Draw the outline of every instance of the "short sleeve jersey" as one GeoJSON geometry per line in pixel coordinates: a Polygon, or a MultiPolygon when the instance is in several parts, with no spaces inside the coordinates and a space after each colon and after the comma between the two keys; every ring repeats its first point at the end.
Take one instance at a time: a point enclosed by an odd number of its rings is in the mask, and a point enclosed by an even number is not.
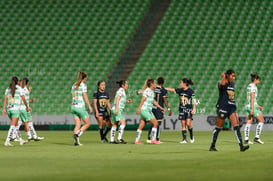
{"type": "Polygon", "coordinates": [[[119,109],[122,110],[125,108],[126,98],[127,100],[125,90],[123,88],[119,88],[117,92],[116,93],[114,101],[114,104],[112,108],[114,111],[116,107],[116,100],[119,95],[121,97],[119,101],[119,109]]]}
{"type": "MultiPolygon", "coordinates": [[[[156,87],[154,90],[154,100],[157,101],[160,106],[164,108],[164,101],[163,97],[168,97],[168,91],[163,87],[156,87]]],[[[157,109],[157,107],[153,105],[153,109],[157,109]]]]}
{"type": "Polygon", "coordinates": [[[220,107],[232,105],[230,106],[236,106],[235,99],[235,85],[232,81],[231,83],[228,83],[223,86],[219,84],[221,83],[218,84],[219,94],[219,96],[217,104],[220,107]]]}
{"type": "MultiPolygon", "coordinates": [[[[29,101],[30,97],[29,90],[28,91],[27,87],[23,88],[22,89],[24,93],[27,104],[29,105],[29,101]]],[[[26,106],[25,105],[22,101],[21,99],[21,103],[20,110],[26,110],[26,106]]]]}
{"type": "Polygon", "coordinates": [[[93,99],[97,99],[97,105],[98,111],[105,112],[103,111],[107,111],[107,101],[109,100],[109,96],[108,92],[100,92],[99,90],[97,91],[93,94],[93,99]]]}
{"type": "Polygon", "coordinates": [[[146,98],[143,104],[141,109],[144,110],[148,110],[148,111],[152,110],[152,108],[154,100],[154,91],[153,91],[149,88],[148,88],[143,92],[143,96],[146,97],[146,98]]]}
{"type": "Polygon", "coordinates": [[[258,90],[256,85],[252,83],[248,85],[247,90],[247,102],[250,106],[251,102],[251,93],[254,92],[255,94],[254,101],[254,105],[256,105],[257,104],[258,90]]]}
{"type": "Polygon", "coordinates": [[[7,109],[10,110],[18,110],[20,109],[21,101],[21,96],[25,95],[23,90],[20,86],[16,85],[16,88],[14,97],[12,97],[11,90],[12,89],[7,88],[5,92],[5,94],[7,97],[7,109]]]}
{"type": "Polygon", "coordinates": [[[184,109],[192,109],[192,107],[193,99],[195,98],[195,94],[193,90],[190,88],[189,88],[186,90],[185,90],[181,88],[176,88],[178,89],[175,89],[177,95],[178,93],[179,99],[179,110],[184,109]]]}
{"type": "Polygon", "coordinates": [[[83,93],[87,93],[87,85],[86,87],[85,83],[81,83],[78,88],[77,90],[76,85],[75,83],[72,87],[71,93],[72,95],[72,106],[78,107],[79,108],[83,108],[85,107],[85,103],[83,97],[83,93]]]}

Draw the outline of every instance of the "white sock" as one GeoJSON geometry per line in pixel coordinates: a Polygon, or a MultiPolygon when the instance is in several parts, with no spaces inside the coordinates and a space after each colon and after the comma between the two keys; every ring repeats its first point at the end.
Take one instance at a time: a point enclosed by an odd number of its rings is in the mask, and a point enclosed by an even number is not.
{"type": "Polygon", "coordinates": [[[10,142],[10,141],[12,138],[15,131],[15,126],[11,125],[8,132],[6,140],[6,142],[10,142]]]}
{"type": "Polygon", "coordinates": [[[78,137],[80,137],[83,133],[82,129],[81,131],[80,129],[77,133],[78,137]]]}
{"type": "Polygon", "coordinates": [[[110,134],[110,142],[114,142],[116,131],[116,127],[112,126],[110,134]]]}
{"type": "Polygon", "coordinates": [[[142,130],[137,129],[135,142],[138,142],[139,141],[141,136],[142,130]]]}
{"type": "Polygon", "coordinates": [[[252,124],[246,124],[244,131],[245,136],[245,140],[249,140],[250,131],[251,125],[252,124]]]}
{"type": "Polygon", "coordinates": [[[255,138],[260,138],[260,134],[261,134],[264,123],[259,122],[256,128],[256,134],[255,138]]]}
{"type": "Polygon", "coordinates": [[[31,139],[32,137],[30,131],[26,132],[27,139],[31,139]]]}
{"type": "Polygon", "coordinates": [[[18,130],[20,128],[23,122],[20,120],[18,122],[18,130]]]}
{"type": "Polygon", "coordinates": [[[152,128],[151,134],[152,136],[152,141],[156,140],[157,128],[152,128]]]}
{"type": "Polygon", "coordinates": [[[35,130],[32,122],[30,122],[29,123],[28,122],[29,128],[33,138],[36,139],[38,137],[36,131],[35,130]]]}
{"type": "Polygon", "coordinates": [[[122,139],[122,138],[124,131],[125,125],[120,125],[119,130],[118,140],[122,139]]]}
{"type": "Polygon", "coordinates": [[[15,131],[16,135],[20,142],[22,141],[22,138],[19,130],[16,126],[15,131]]]}

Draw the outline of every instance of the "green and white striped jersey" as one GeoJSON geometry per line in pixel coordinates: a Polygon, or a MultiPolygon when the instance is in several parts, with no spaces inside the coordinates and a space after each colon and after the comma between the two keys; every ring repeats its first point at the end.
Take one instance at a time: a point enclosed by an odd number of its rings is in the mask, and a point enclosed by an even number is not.
{"type": "Polygon", "coordinates": [[[85,103],[83,97],[83,93],[87,93],[87,86],[83,83],[81,83],[78,89],[76,89],[76,85],[75,83],[72,87],[71,94],[72,92],[72,106],[74,106],[78,108],[83,108],[85,107],[85,103]]]}
{"type": "Polygon", "coordinates": [[[250,105],[251,103],[251,93],[254,92],[255,94],[254,101],[254,105],[256,105],[257,104],[258,90],[256,85],[252,83],[250,83],[247,88],[247,104],[250,105]]]}
{"type": "Polygon", "coordinates": [[[147,98],[146,99],[143,104],[141,109],[144,110],[152,110],[152,108],[154,100],[154,91],[153,91],[149,88],[148,88],[143,92],[143,96],[147,98]]]}
{"type": "MultiPolygon", "coordinates": [[[[27,87],[26,87],[22,88],[22,89],[24,93],[27,104],[29,105],[29,101],[30,97],[29,90],[28,91],[27,87]]],[[[22,100],[21,99],[21,103],[20,110],[26,110],[26,107],[22,100]]]]}
{"type": "Polygon", "coordinates": [[[10,110],[18,110],[20,109],[21,101],[21,96],[25,95],[23,90],[20,86],[16,85],[16,88],[14,97],[12,97],[11,91],[8,87],[7,90],[6,88],[5,95],[7,95],[7,109],[10,110]]]}
{"type": "Polygon", "coordinates": [[[123,88],[119,88],[117,92],[116,93],[114,101],[114,106],[113,104],[112,110],[115,110],[116,106],[116,102],[117,96],[120,96],[121,98],[119,102],[119,109],[122,110],[125,108],[126,99],[127,99],[125,91],[123,88]]]}

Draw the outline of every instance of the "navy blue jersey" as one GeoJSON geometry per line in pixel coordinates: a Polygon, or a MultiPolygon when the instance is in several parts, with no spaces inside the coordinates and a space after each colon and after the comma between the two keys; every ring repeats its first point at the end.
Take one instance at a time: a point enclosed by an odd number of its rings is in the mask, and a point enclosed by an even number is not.
{"type": "Polygon", "coordinates": [[[231,83],[228,83],[224,85],[224,86],[219,83],[218,85],[219,93],[219,97],[217,103],[217,107],[234,106],[236,106],[235,101],[235,85],[232,81],[231,83]]]}
{"type": "Polygon", "coordinates": [[[192,110],[193,107],[192,106],[193,100],[195,96],[195,95],[194,91],[190,88],[189,88],[186,90],[185,90],[181,88],[176,88],[175,90],[177,95],[178,93],[179,97],[179,110],[180,112],[185,109],[192,110]]]}
{"type": "MultiPolygon", "coordinates": [[[[164,102],[163,97],[168,97],[168,93],[166,89],[163,87],[156,87],[154,90],[154,100],[157,101],[160,106],[164,108],[164,102]]],[[[157,109],[157,107],[155,106],[153,106],[153,109],[157,109]]]]}
{"type": "Polygon", "coordinates": [[[107,110],[107,100],[109,100],[109,96],[108,92],[100,92],[99,90],[97,91],[93,94],[93,99],[97,99],[97,107],[99,112],[102,112],[107,110]]]}

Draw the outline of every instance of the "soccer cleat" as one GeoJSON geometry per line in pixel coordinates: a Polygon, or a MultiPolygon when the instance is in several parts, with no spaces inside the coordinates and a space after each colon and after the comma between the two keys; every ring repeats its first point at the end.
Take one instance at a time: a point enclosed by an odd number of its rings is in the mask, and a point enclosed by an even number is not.
{"type": "Polygon", "coordinates": [[[261,144],[263,144],[265,143],[258,138],[254,138],[254,142],[261,144]]]}
{"type": "Polygon", "coordinates": [[[111,141],[108,143],[113,144],[117,144],[119,143],[115,141],[111,141]]]}
{"type": "Polygon", "coordinates": [[[146,143],[151,144],[152,141],[148,139],[147,138],[146,143]]]}
{"type": "Polygon", "coordinates": [[[116,141],[118,142],[116,143],[121,144],[127,144],[127,142],[122,139],[120,139],[116,141]]]}
{"type": "Polygon", "coordinates": [[[108,143],[109,142],[107,138],[105,137],[104,139],[105,143],[108,143]]]}
{"type": "Polygon", "coordinates": [[[248,140],[245,140],[244,143],[247,144],[252,144],[254,143],[248,140]]]}
{"type": "Polygon", "coordinates": [[[150,144],[162,144],[160,141],[154,140],[150,142],[152,143],[150,144]]]}
{"type": "Polygon", "coordinates": [[[210,151],[214,152],[219,151],[215,148],[217,147],[213,147],[211,146],[209,150],[210,151]]]}
{"type": "Polygon", "coordinates": [[[187,140],[183,140],[179,143],[182,144],[187,144],[188,143],[187,140]]]}
{"type": "Polygon", "coordinates": [[[135,141],[137,142],[134,142],[134,144],[139,145],[145,145],[139,141],[135,141]]]}
{"type": "Polygon", "coordinates": [[[33,139],[35,141],[40,141],[44,139],[44,137],[38,137],[33,139]]]}
{"type": "Polygon", "coordinates": [[[4,143],[5,144],[3,145],[8,147],[9,146],[14,146],[9,142],[7,141],[4,143]]]}
{"type": "Polygon", "coordinates": [[[75,134],[73,135],[74,141],[74,145],[77,146],[81,146],[80,142],[79,141],[79,137],[75,134]]]}
{"type": "Polygon", "coordinates": [[[190,143],[194,143],[195,139],[194,141],[194,136],[191,140],[190,138],[190,143]]]}
{"type": "Polygon", "coordinates": [[[240,151],[243,152],[249,149],[249,145],[245,146],[242,146],[240,147],[240,151]]]}
{"type": "Polygon", "coordinates": [[[25,145],[27,142],[28,141],[22,140],[21,139],[20,144],[21,146],[25,145]]]}

